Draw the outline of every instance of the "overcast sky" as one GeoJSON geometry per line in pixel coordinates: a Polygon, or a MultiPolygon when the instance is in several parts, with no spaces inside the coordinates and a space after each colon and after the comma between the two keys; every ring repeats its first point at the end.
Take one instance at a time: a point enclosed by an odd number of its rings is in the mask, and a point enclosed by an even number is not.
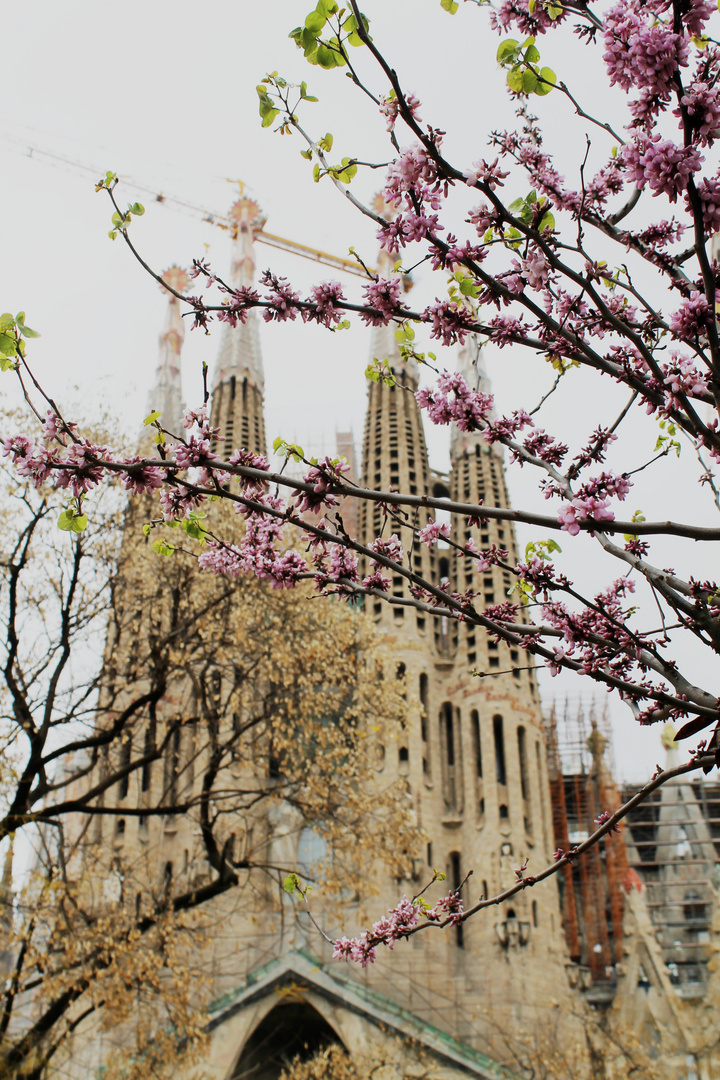
{"type": "MultiPolygon", "coordinates": [[[[157,202],[147,189],[223,214],[238,192],[227,180],[241,179],[268,214],[267,231],[344,256],[351,244],[372,264],[377,250],[373,228],[328,183],[314,184],[297,138],[282,137],[260,127],[255,86],[267,70],[277,70],[293,81],[306,80],[321,102],[306,107],[304,119],[312,135],[334,134],[333,159],[347,155],[378,162],[388,160],[388,144],[374,108],[341,73],[309,68],[286,35],[310,10],[310,3],[209,0],[205,5],[127,2],[119,8],[86,0],[27,0],[4,8],[4,112],[0,124],[4,196],[0,205],[2,310],[26,310],[28,324],[43,334],[29,355],[46,387],[82,421],[104,400],[125,432],[138,431],[152,379],[166,300],[122,244],[107,239],[111,210],[107,195],[94,193],[95,176],[110,168],[122,176],[119,200],[144,202],[148,213],[133,226],[133,239],[156,270],[206,254],[220,273],[229,265],[229,237],[194,215],[157,202]]],[[[467,4],[453,19],[440,9],[439,0],[367,0],[374,38],[422,103],[422,119],[448,131],[446,148],[461,168],[487,153],[487,133],[514,121],[495,60],[498,38],[488,31],[486,14],[467,4]]],[[[352,429],[359,444],[363,425],[368,332],[359,324],[344,335],[288,324],[263,329],[269,442],[277,435],[302,443],[311,454],[333,449],[335,431],[352,429]]],[[[516,350],[487,355],[500,407],[533,407],[551,381],[549,370],[516,350]]],[[[570,397],[558,398],[545,422],[580,440],[588,432],[583,404],[593,401],[592,424],[612,421],[620,400],[612,387],[578,376],[570,397]]],[[[659,732],[637,731],[622,704],[612,709],[619,773],[640,780],[660,757],[659,732]]],[[[592,62],[573,40],[573,50],[564,51],[561,42],[542,41],[542,59],[581,89],[590,103],[602,100],[612,112],[621,101],[595,80],[592,62]]],[[[669,474],[643,474],[639,490],[646,516],[668,516],[667,492],[675,486],[672,515],[710,513],[695,508],[696,491],[673,464],[669,474]]],[[[532,102],[570,171],[585,153],[584,131],[558,94],[532,102]]],[[[182,362],[186,402],[199,402],[201,361],[213,362],[219,338],[196,333],[188,334],[182,362]]],[[[266,247],[258,249],[258,264],[289,276],[299,289],[336,274],[266,247]]],[[[600,584],[590,540],[579,538],[572,551],[575,566],[600,584]]],[[[645,460],[657,431],[637,417],[636,461],[619,463],[625,469],[645,460]]],[[[530,478],[510,469],[510,487],[516,506],[537,498],[530,478]]],[[[433,464],[447,468],[447,434],[428,432],[433,464]]],[[[352,186],[366,200],[380,187],[381,172],[366,172],[352,186]]],[[[543,679],[544,700],[580,690],[576,684],[543,679]]],[[[414,302],[424,302],[443,286],[420,272],[414,302]]],[[[595,135],[591,155],[605,156],[611,143],[595,135]]],[[[387,92],[376,73],[367,65],[369,84],[387,92]]],[[[359,294],[360,280],[348,277],[345,292],[359,294]]],[[[453,366],[452,352],[436,348],[444,365],[453,366]]]]}

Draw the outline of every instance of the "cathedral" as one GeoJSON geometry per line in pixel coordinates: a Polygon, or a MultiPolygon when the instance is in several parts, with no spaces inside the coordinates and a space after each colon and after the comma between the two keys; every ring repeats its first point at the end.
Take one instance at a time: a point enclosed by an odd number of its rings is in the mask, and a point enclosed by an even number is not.
{"type": "MultiPolygon", "coordinates": [[[[264,901],[273,918],[218,901],[207,941],[214,985],[202,1075],[218,1080],[275,1080],[292,1059],[337,1043],[354,1059],[383,1064],[383,1076],[518,1078],[528,1075],[528,1060],[540,1063],[532,1076],[605,1078],[629,1075],[628,1056],[603,1057],[603,1031],[611,1029],[634,1050],[656,1044],[655,1071],[637,1074],[711,1080],[713,1062],[693,1054],[687,1030],[712,1014],[717,992],[713,958],[701,1000],[676,994],[650,917],[640,873],[601,895],[591,881],[574,893],[572,875],[549,880],[455,927],[413,935],[364,969],[331,959],[332,950],[292,897],[269,892],[264,901]],[[594,903],[603,954],[590,934],[588,912],[594,903]],[[574,938],[568,935],[568,911],[575,911],[574,938]]],[[[386,670],[403,682],[408,717],[401,736],[379,747],[376,769],[383,782],[401,781],[423,841],[409,876],[386,876],[363,905],[351,894],[326,912],[321,893],[312,901],[318,923],[351,935],[363,929],[368,908],[376,920],[403,897],[418,892],[438,868],[467,905],[508,888],[527,859],[529,874],[548,865],[559,842],[558,793],[570,791],[550,754],[535,673],[526,656],[466,624],[434,616],[411,605],[407,582],[398,575],[391,584],[392,604],[366,596],[363,615],[385,642],[386,670]]],[[[417,372],[402,364],[391,325],[371,330],[370,357],[387,361],[404,383],[370,382],[360,468],[355,466],[352,436],[337,440],[355,478],[368,488],[448,496],[463,503],[508,505],[502,448],[472,433],[453,432],[449,475],[432,470],[416,398],[417,372]]],[[[212,380],[211,419],[227,447],[267,453],[260,325],[253,311],[243,325],[223,327],[212,380]]],[[[178,301],[171,296],[150,403],[169,430],[178,430],[181,415],[180,356],[184,332],[178,301]]],[[[281,803],[267,812],[269,844],[301,872],[322,854],[323,839],[281,803]]],[[[232,208],[235,229],[230,280],[235,287],[254,284],[254,237],[264,223],[260,207],[243,197],[232,208]]],[[[447,544],[413,549],[413,566],[426,578],[455,590],[478,589],[477,579],[447,544]]],[[[127,851],[145,842],[159,868],[189,843],[180,820],[149,838],[141,819],[129,819],[119,845],[127,851]]],[[[452,539],[508,549],[511,562],[519,559],[513,527],[509,522],[487,521],[471,530],[457,520],[452,539]]],[[[480,346],[470,337],[457,356],[458,367],[473,388],[489,389],[480,346]]],[[[380,508],[363,501],[352,518],[359,539],[367,544],[384,530],[380,508]]],[[[511,587],[510,575],[493,566],[480,579],[485,606],[504,601],[511,587]]],[[[604,769],[600,752],[589,767],[595,789],[604,769]]],[[[720,941],[716,915],[708,916],[708,941],[720,941]]],[[[107,1047],[101,1035],[91,1043],[95,1065],[107,1047]]],[[[392,274],[392,260],[381,252],[381,274],[392,274]]],[[[172,270],[172,284],[184,287],[183,271],[172,270]]],[[[611,864],[603,848],[599,873],[611,864]]],[[[414,525],[427,525],[428,511],[414,525]]]]}

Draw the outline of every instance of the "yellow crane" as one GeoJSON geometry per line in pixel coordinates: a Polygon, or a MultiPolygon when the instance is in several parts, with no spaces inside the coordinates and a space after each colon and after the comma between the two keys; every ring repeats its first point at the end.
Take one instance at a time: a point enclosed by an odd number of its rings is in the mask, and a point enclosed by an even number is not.
{"type": "MultiPolygon", "coordinates": [[[[338,256],[261,230],[255,234],[256,241],[349,274],[367,278],[367,270],[354,260],[338,256]]],[[[236,226],[229,216],[215,212],[175,196],[159,192],[130,177],[122,177],[137,191],[150,196],[159,204],[171,206],[181,212],[217,227],[232,232],[236,226]]],[[[24,147],[26,156],[38,160],[46,160],[69,171],[85,174],[94,178],[101,175],[104,171],[6,135],[1,135],[4,140],[24,147]]],[[[241,194],[245,186],[241,180],[227,180],[239,185],[241,194]]]]}

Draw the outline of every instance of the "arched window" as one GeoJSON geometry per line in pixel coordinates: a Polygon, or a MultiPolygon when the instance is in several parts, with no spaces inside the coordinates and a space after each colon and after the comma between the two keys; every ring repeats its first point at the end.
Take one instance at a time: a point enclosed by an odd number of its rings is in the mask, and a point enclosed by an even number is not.
{"type": "Polygon", "coordinates": [[[234,1080],[276,1080],[295,1058],[305,1061],[333,1043],[343,1045],[333,1029],[315,1008],[305,1001],[276,1005],[264,1018],[248,1039],[240,1055],[232,1075],[234,1080]]]}
{"type": "MultiPolygon", "coordinates": [[[[449,857],[450,861],[450,872],[449,876],[453,892],[457,892],[460,888],[462,880],[461,858],[459,852],[452,852],[449,857]]],[[[456,943],[459,948],[464,948],[464,924],[460,923],[455,926],[456,936],[456,943]]]]}
{"type": "Polygon", "coordinates": [[[471,711],[471,724],[473,744],[474,760],[474,768],[475,774],[478,778],[482,778],[483,773],[482,766],[482,753],[479,715],[477,710],[471,711]]]}
{"type": "Polygon", "coordinates": [[[428,694],[428,676],[423,672],[419,678],[419,693],[421,709],[421,733],[423,742],[427,742],[428,694]]]}
{"type": "Polygon", "coordinates": [[[483,777],[482,748],[479,712],[473,709],[470,715],[471,737],[473,756],[473,766],[475,793],[475,802],[478,821],[481,822],[484,816],[484,800],[483,777]]]}
{"type": "Polygon", "coordinates": [[[499,785],[506,786],[507,780],[505,754],[503,716],[496,714],[493,718],[493,727],[496,773],[496,780],[499,785]]]}
{"type": "MultiPolygon", "coordinates": [[[[122,770],[130,766],[132,758],[132,737],[130,736],[124,739],[121,745],[119,761],[119,769],[122,770]]],[[[129,773],[127,773],[119,780],[119,800],[123,800],[127,797],[129,789],[129,773]]]]}
{"type": "Polygon", "coordinates": [[[521,789],[523,800],[529,801],[530,795],[527,761],[526,730],[522,725],[517,728],[517,734],[519,765],[520,773],[521,789]]]}
{"type": "Polygon", "coordinates": [[[444,702],[441,708],[439,719],[439,729],[442,767],[443,794],[446,811],[453,813],[462,812],[462,777],[460,747],[460,712],[449,702],[444,702]]]}

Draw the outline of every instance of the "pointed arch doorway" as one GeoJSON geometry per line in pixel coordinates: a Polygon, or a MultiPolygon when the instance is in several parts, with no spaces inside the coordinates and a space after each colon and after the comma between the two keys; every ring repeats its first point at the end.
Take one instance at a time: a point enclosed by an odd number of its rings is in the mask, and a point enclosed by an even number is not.
{"type": "Polygon", "coordinates": [[[283,1070],[297,1057],[306,1060],[322,1049],[333,1043],[345,1048],[339,1036],[317,1010],[307,1001],[301,1000],[276,1005],[257,1026],[247,1040],[232,1074],[232,1080],[277,1080],[283,1070]]]}

